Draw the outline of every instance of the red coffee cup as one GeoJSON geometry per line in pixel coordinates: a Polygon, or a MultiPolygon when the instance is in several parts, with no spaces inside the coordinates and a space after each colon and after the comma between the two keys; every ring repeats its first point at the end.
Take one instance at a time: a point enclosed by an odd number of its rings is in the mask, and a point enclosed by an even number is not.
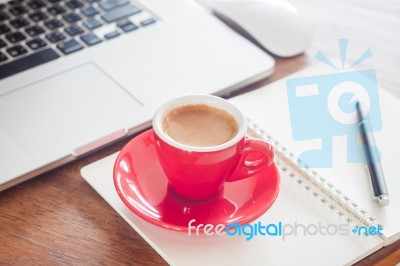
{"type": "Polygon", "coordinates": [[[168,179],[170,186],[175,193],[185,199],[193,201],[201,201],[210,199],[219,194],[222,189],[225,182],[230,182],[250,177],[259,172],[272,163],[274,155],[273,148],[270,144],[264,141],[246,137],[247,127],[247,121],[245,117],[239,109],[231,103],[219,97],[208,95],[189,95],[174,99],[162,105],[156,112],[152,122],[156,143],[157,154],[161,165],[168,179]],[[191,146],[180,143],[170,137],[163,129],[163,123],[167,114],[173,109],[186,105],[194,105],[196,104],[204,104],[216,108],[224,110],[234,117],[238,126],[238,132],[233,138],[223,144],[212,146],[203,147],[191,146]]]}

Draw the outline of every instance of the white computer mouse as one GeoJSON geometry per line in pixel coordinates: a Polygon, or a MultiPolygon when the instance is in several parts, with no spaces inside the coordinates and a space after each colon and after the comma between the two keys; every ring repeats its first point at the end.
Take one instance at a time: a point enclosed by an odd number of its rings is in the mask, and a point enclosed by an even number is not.
{"type": "Polygon", "coordinates": [[[237,24],[250,34],[253,38],[267,50],[273,54],[283,57],[288,57],[300,54],[305,51],[307,47],[311,44],[312,38],[312,34],[311,30],[299,13],[296,7],[284,0],[215,0],[209,2],[209,6],[216,14],[229,19],[237,24]]]}

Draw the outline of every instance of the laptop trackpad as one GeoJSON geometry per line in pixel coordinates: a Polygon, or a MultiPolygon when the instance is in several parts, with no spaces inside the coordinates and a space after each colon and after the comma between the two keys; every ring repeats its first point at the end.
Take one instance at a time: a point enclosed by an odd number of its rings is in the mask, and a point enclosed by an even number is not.
{"type": "Polygon", "coordinates": [[[110,77],[93,62],[82,65],[15,90],[0,97],[0,126],[27,152],[35,152],[59,143],[86,131],[102,125],[135,110],[141,107],[141,103],[110,77]]]}

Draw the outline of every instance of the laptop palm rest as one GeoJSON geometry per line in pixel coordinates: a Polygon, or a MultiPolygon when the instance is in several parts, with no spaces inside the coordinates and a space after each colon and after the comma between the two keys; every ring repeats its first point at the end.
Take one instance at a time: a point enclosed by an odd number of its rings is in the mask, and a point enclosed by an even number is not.
{"type": "Polygon", "coordinates": [[[142,108],[142,104],[132,95],[94,63],[87,63],[43,79],[0,96],[0,125],[15,142],[26,152],[33,153],[60,143],[72,137],[83,133],[119,117],[126,115],[130,112],[142,108]],[[86,107],[90,102],[90,108],[86,107]]]}

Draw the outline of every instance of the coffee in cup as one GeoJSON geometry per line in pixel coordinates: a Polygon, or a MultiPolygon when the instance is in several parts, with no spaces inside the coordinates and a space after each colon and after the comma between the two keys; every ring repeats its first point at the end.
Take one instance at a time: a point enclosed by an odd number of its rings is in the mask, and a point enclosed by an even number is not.
{"type": "Polygon", "coordinates": [[[171,110],[166,115],[163,122],[163,131],[171,138],[180,143],[187,145],[199,147],[205,147],[219,145],[229,141],[235,137],[238,132],[238,124],[233,116],[228,113],[227,111],[204,104],[194,104],[190,105],[184,105],[171,110]]]}

